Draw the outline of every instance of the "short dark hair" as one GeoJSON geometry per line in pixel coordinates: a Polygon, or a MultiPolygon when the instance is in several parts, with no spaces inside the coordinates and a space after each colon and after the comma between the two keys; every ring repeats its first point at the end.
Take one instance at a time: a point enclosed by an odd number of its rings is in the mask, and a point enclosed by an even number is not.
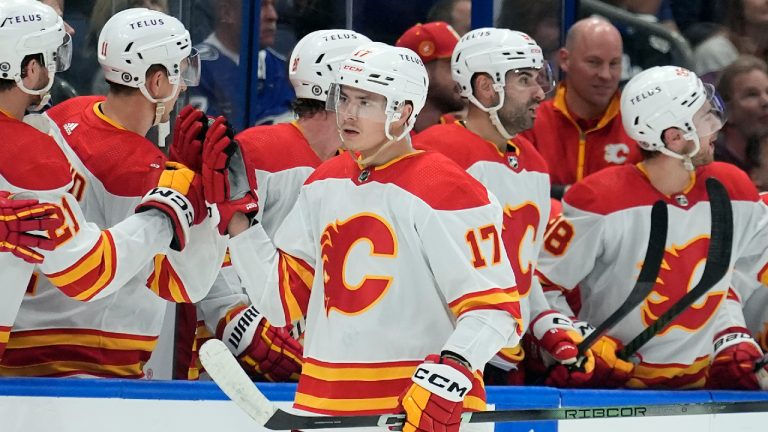
{"type": "MultiPolygon", "coordinates": [[[[32,60],[36,60],[39,64],[43,65],[43,55],[40,53],[36,54],[32,54],[25,56],[21,63],[21,78],[27,77],[25,72],[27,67],[32,60]]],[[[0,79],[0,92],[8,91],[16,87],[16,83],[15,80],[9,79],[0,79]]]]}
{"type": "MultiPolygon", "coordinates": [[[[140,90],[134,87],[130,87],[126,85],[117,83],[110,81],[106,81],[109,86],[109,93],[116,95],[128,95],[135,92],[140,90]]],[[[168,74],[167,70],[164,65],[158,64],[153,64],[148,68],[144,78],[147,78],[159,71],[161,71],[168,74]]]]}
{"type": "Polygon", "coordinates": [[[326,107],[326,103],[322,101],[314,99],[304,98],[298,98],[292,102],[292,108],[293,110],[299,118],[308,118],[325,111],[326,107]]]}

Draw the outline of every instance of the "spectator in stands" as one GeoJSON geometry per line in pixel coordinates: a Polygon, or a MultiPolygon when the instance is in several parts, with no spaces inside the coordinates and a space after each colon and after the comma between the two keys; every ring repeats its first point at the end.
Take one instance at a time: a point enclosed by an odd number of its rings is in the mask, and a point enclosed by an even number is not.
{"type": "Polygon", "coordinates": [[[560,37],[561,33],[561,0],[541,0],[537,1],[517,0],[503,0],[497,21],[496,27],[520,31],[529,35],[537,42],[544,52],[544,57],[554,69],[558,67],[558,51],[561,45],[560,37]]]}
{"type": "Polygon", "coordinates": [[[442,122],[449,122],[456,119],[452,116],[443,116],[465,109],[464,102],[460,95],[459,87],[453,79],[451,73],[451,57],[454,48],[459,40],[459,36],[451,26],[445,22],[432,22],[424,24],[417,24],[406,31],[396,42],[396,46],[408,48],[417,53],[425,65],[429,79],[429,87],[426,102],[417,119],[413,130],[417,133],[430,126],[442,122]]]}
{"type": "Polygon", "coordinates": [[[438,21],[443,21],[449,23],[461,37],[471,29],[471,0],[439,0],[431,7],[427,15],[427,21],[431,22],[438,21]]]}
{"type": "Polygon", "coordinates": [[[768,133],[768,67],[765,61],[751,55],[745,55],[739,57],[727,67],[723,71],[718,82],[717,89],[727,107],[728,121],[720,134],[716,144],[715,155],[716,160],[732,163],[746,171],[749,170],[748,146],[751,141],[768,133]]]}
{"type": "Polygon", "coordinates": [[[559,198],[568,186],[590,174],[606,167],[640,161],[640,153],[634,141],[628,137],[623,128],[619,111],[619,94],[618,87],[622,65],[622,41],[619,32],[610,22],[598,17],[589,17],[576,22],[568,32],[565,47],[560,50],[560,67],[566,74],[565,80],[558,85],[554,98],[543,102],[538,109],[534,127],[523,133],[537,148],[549,165],[553,196],[559,198]]]}
{"type": "Polygon", "coordinates": [[[768,132],[758,137],[751,138],[747,148],[748,170],[748,174],[757,188],[761,192],[768,192],[768,132]]]}
{"type": "Polygon", "coordinates": [[[768,3],[762,0],[731,0],[725,11],[725,24],[721,31],[707,39],[694,49],[695,65],[695,72],[706,81],[714,82],[720,71],[737,59],[739,54],[750,54],[765,59],[768,55],[768,3]]]}
{"type": "MultiPolygon", "coordinates": [[[[202,72],[200,86],[192,90],[191,103],[199,107],[210,115],[225,115],[237,131],[243,130],[247,125],[243,113],[235,111],[244,99],[240,70],[241,14],[242,0],[221,0],[216,3],[214,30],[198,48],[201,52],[218,53],[217,58],[202,63],[202,72]]],[[[296,98],[287,76],[287,66],[284,58],[271,49],[275,40],[277,16],[273,0],[261,0],[259,67],[255,74],[258,79],[251,84],[257,86],[257,95],[250,109],[251,117],[255,119],[254,124],[269,124],[292,120],[291,102],[296,98]]]]}

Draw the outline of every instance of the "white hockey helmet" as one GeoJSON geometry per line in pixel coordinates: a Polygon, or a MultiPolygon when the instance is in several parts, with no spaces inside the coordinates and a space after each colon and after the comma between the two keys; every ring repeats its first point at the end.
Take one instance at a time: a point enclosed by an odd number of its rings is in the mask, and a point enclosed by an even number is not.
{"type": "Polygon", "coordinates": [[[382,95],[386,98],[386,106],[384,112],[386,114],[385,131],[387,138],[391,140],[399,140],[410,132],[420,111],[424,107],[429,83],[427,72],[420,57],[410,49],[392,46],[377,42],[370,42],[358,47],[342,62],[327,102],[328,109],[335,112],[338,105],[340,93],[340,86],[348,86],[382,95]],[[410,101],[414,110],[405,125],[403,132],[398,137],[393,137],[390,132],[390,126],[393,121],[399,120],[406,101],[410,101]]]}
{"type": "Polygon", "coordinates": [[[198,85],[200,74],[199,56],[191,43],[190,34],[179,20],[164,13],[144,8],[131,8],[119,12],[110,18],[104,26],[100,34],[98,44],[98,59],[107,81],[140,89],[146,98],[153,102],[165,102],[174,97],[176,90],[182,81],[189,87],[198,85]],[[163,65],[167,71],[169,82],[174,85],[174,90],[170,95],[159,100],[152,97],[145,87],[146,73],[152,65],[163,65]]]}
{"type": "Polygon", "coordinates": [[[19,88],[27,94],[36,95],[42,95],[47,94],[54,80],[55,73],[64,71],[68,69],[71,61],[71,38],[65,31],[63,21],[51,7],[34,0],[1,0],[0,5],[0,79],[14,80],[19,88]],[[23,85],[21,65],[23,60],[27,55],[42,54],[43,65],[49,71],[49,82],[43,89],[28,89],[23,85]]]}
{"type": "Polygon", "coordinates": [[[692,71],[676,66],[658,66],[641,71],[627,83],[621,94],[621,110],[623,126],[628,135],[639,143],[640,148],[650,151],[657,151],[685,161],[688,168],[693,170],[690,160],[700,149],[700,137],[706,137],[720,130],[725,122],[724,105],[716,93],[712,85],[703,83],[692,71]],[[691,152],[683,155],[673,152],[666,147],[662,138],[664,130],[677,127],[683,131],[685,139],[693,141],[695,145],[691,152]]]}
{"type": "Polygon", "coordinates": [[[337,29],[319,30],[308,34],[299,41],[292,52],[289,63],[289,78],[294,88],[297,98],[315,99],[323,102],[327,100],[329,88],[334,83],[340,63],[347,58],[357,46],[370,42],[370,38],[351,30],[337,29]]]}
{"type": "Polygon", "coordinates": [[[471,31],[462,36],[454,49],[451,61],[453,79],[460,85],[461,96],[466,97],[477,107],[489,113],[492,121],[501,134],[507,138],[512,137],[503,127],[498,118],[497,111],[504,105],[506,77],[507,72],[511,70],[535,69],[540,71],[536,81],[546,94],[554,88],[554,81],[551,69],[543,57],[543,51],[531,37],[522,32],[498,28],[479,28],[471,31]],[[493,107],[486,107],[475,98],[472,87],[472,78],[477,73],[487,73],[494,81],[493,89],[500,95],[499,103],[493,107]]]}

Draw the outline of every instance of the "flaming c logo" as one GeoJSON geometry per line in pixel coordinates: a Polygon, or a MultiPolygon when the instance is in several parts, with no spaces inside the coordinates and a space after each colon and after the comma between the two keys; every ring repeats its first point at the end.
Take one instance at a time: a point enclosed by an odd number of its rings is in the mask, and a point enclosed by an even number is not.
{"type": "MultiPolygon", "coordinates": [[[[694,277],[697,269],[702,269],[705,263],[709,241],[709,237],[699,237],[682,246],[674,246],[666,251],[655,287],[642,306],[641,311],[644,324],[648,326],[673,305],[695,285],[694,277]]],[[[694,331],[704,326],[713,315],[721,302],[725,297],[724,291],[706,293],[699,301],[677,317],[661,335],[676,327],[689,331],[694,331]]]]}
{"type": "Polygon", "coordinates": [[[386,258],[394,258],[397,254],[397,244],[394,232],[390,225],[379,217],[369,213],[361,213],[346,220],[328,225],[321,235],[321,252],[323,261],[325,289],[325,303],[326,315],[334,310],[347,315],[355,315],[364,312],[375,304],[385,295],[392,281],[392,276],[376,275],[365,275],[356,283],[346,280],[346,270],[348,261],[353,250],[358,262],[367,247],[370,260],[386,258]],[[367,243],[367,245],[358,245],[358,243],[367,243]]]}
{"type": "Polygon", "coordinates": [[[503,243],[514,273],[520,297],[526,297],[530,291],[532,275],[531,268],[536,258],[534,247],[540,216],[539,210],[532,202],[527,202],[516,208],[505,206],[502,235],[503,243]]]}

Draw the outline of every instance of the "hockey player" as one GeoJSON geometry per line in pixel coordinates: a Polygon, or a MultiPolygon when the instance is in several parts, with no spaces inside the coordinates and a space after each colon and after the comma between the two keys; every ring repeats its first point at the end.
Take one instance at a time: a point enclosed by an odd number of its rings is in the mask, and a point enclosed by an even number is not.
{"type": "Polygon", "coordinates": [[[500,347],[516,343],[519,338],[519,305],[512,271],[499,239],[503,216],[497,201],[475,180],[442,154],[414,151],[408,136],[426,96],[428,82],[424,65],[413,51],[377,43],[360,45],[341,65],[335,86],[329,94],[329,106],[334,110],[346,153],[324,162],[307,179],[294,206],[271,241],[260,223],[246,230],[247,222],[236,216],[229,225],[231,259],[255,306],[277,325],[289,323],[306,312],[305,357],[294,406],[299,409],[322,414],[407,412],[406,430],[458,430],[462,410],[484,410],[484,390],[477,373],[500,347]],[[288,262],[300,260],[314,270],[297,276],[314,278],[310,290],[295,281],[297,275],[284,270],[288,262]],[[435,373],[457,385],[442,390],[428,378],[435,373]]]}
{"type": "MultiPolygon", "coordinates": [[[[291,55],[289,76],[297,96],[293,106],[299,118],[292,122],[246,129],[235,137],[242,147],[257,178],[260,209],[257,218],[271,239],[298,198],[300,188],[312,171],[324,161],[336,155],[341,143],[334,114],[326,111],[326,100],[338,66],[358,45],[371,41],[355,31],[340,29],[315,31],[307,35],[298,42],[291,55]]],[[[260,361],[254,358],[261,345],[259,337],[252,337],[263,333],[259,327],[269,325],[260,313],[250,304],[235,271],[227,262],[206,299],[198,305],[199,314],[204,320],[209,331],[225,342],[248,371],[272,381],[296,380],[301,369],[301,347],[296,340],[283,330],[274,330],[270,362],[260,361]],[[249,338],[230,337],[233,333],[243,331],[249,338]],[[242,317],[255,317],[246,321],[242,317]]],[[[307,271],[295,262],[290,262],[297,265],[286,270],[301,273],[307,271]]],[[[299,336],[302,320],[290,324],[296,326],[294,334],[299,336]]],[[[307,289],[312,285],[309,279],[307,289]]]]}
{"type": "MultiPolygon", "coordinates": [[[[752,239],[760,226],[765,224],[766,208],[758,200],[757,192],[746,175],[731,164],[712,163],[715,138],[722,125],[722,111],[713,89],[688,70],[672,66],[650,68],[629,81],[622,94],[621,105],[624,126],[629,136],[638,141],[644,155],[642,163],[605,169],[578,182],[566,194],[563,201],[563,217],[548,231],[538,267],[548,282],[567,289],[580,285],[582,306],[579,318],[593,324],[600,324],[628,297],[648,243],[651,205],[659,199],[666,201],[669,215],[669,227],[664,258],[654,289],[649,296],[609,333],[618,350],[674,304],[701,278],[701,264],[706,261],[711,228],[710,205],[704,181],[712,176],[725,185],[733,205],[733,252],[728,272],[695,305],[684,312],[640,349],[629,364],[621,360],[615,361],[616,373],[587,381],[589,386],[620,385],[625,379],[627,386],[637,388],[757,388],[758,382],[753,369],[761,351],[744,325],[739,292],[732,290],[732,267],[754,246],[752,239]]],[[[561,380],[577,379],[581,372],[558,366],[551,372],[561,380]]]]}
{"type": "Polygon", "coordinates": [[[64,296],[83,301],[96,300],[114,292],[141,271],[155,254],[165,252],[172,242],[181,245],[194,220],[206,215],[202,193],[191,171],[183,169],[164,171],[160,165],[156,170],[156,188],[143,199],[141,210],[148,210],[104,231],[86,221],[76,199],[66,191],[73,185],[70,166],[62,151],[51,138],[21,121],[27,107],[38,108],[45,104],[55,72],[67,69],[70,57],[69,37],[65,33],[61,18],[49,7],[32,0],[10,0],[0,3],[0,18],[4,24],[0,29],[0,62],[7,66],[0,75],[0,129],[6,137],[14,137],[5,140],[0,163],[0,188],[13,193],[16,198],[32,198],[54,205],[59,224],[45,233],[55,243],[56,249],[51,252],[40,251],[44,259],[33,276],[34,267],[10,254],[0,254],[0,264],[6,289],[0,307],[0,357],[4,350],[8,332],[14,322],[25,291],[33,291],[41,273],[62,292],[57,294],[65,301],[80,304],[64,296]]]}
{"type": "MultiPolygon", "coordinates": [[[[80,202],[86,218],[103,228],[116,224],[146,205],[144,195],[150,189],[167,162],[164,154],[144,137],[152,125],[168,121],[174,102],[187,86],[196,84],[199,74],[196,53],[192,50],[188,33],[178,20],[160,12],[138,8],[120,11],[106,23],[100,35],[98,58],[110,87],[107,97],[77,97],[58,104],[46,112],[50,131],[72,164],[73,193],[80,202]]],[[[179,242],[187,245],[181,253],[167,249],[169,234],[154,230],[159,239],[145,238],[137,239],[150,245],[162,240],[165,247],[150,254],[143,252],[132,259],[141,259],[141,270],[134,278],[121,281],[122,289],[109,298],[82,304],[67,298],[53,288],[48,280],[41,278],[31,286],[24,300],[0,370],[2,375],[55,376],[140,377],[159,336],[167,302],[198,302],[212,285],[224,256],[226,241],[217,231],[203,203],[201,212],[205,220],[187,230],[179,242]]]]}
{"type": "MultiPolygon", "coordinates": [[[[541,48],[526,34],[506,29],[482,28],[471,31],[463,36],[455,48],[452,58],[453,77],[459,85],[463,96],[470,101],[466,120],[430,127],[415,137],[415,147],[442,152],[466,170],[498,198],[504,210],[503,242],[515,274],[520,299],[523,323],[526,329],[534,316],[536,324],[533,328],[536,337],[544,339],[543,344],[557,360],[575,363],[577,355],[576,344],[582,339],[568,318],[550,309],[538,282],[533,276],[550,210],[550,184],[546,163],[529,141],[517,134],[532,126],[537,106],[554,84],[548,64],[543,60],[541,48]]],[[[487,383],[502,384],[523,384],[524,374],[519,366],[524,356],[522,347],[507,348],[491,361],[492,365],[511,373],[500,378],[493,368],[487,370],[485,377],[487,383]]]]}

